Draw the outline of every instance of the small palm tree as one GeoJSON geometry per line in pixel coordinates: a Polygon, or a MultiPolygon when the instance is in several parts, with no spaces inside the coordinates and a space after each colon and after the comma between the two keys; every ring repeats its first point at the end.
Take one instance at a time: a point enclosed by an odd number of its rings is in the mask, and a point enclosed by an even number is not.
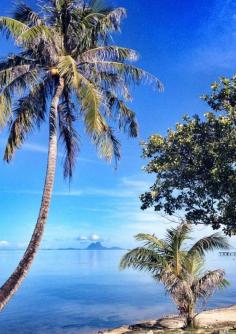
{"type": "Polygon", "coordinates": [[[167,229],[166,239],[158,239],[155,235],[145,234],[137,234],[136,240],[145,242],[143,247],[135,248],[124,255],[120,264],[120,268],[123,269],[131,267],[140,270],[150,272],[155,279],[163,284],[167,292],[171,295],[178,307],[180,314],[186,317],[186,325],[193,327],[197,302],[203,302],[205,304],[208,299],[214,292],[218,288],[225,287],[228,283],[225,278],[225,274],[223,270],[219,269],[205,272],[203,271],[206,252],[218,249],[229,249],[229,244],[226,238],[218,233],[213,234],[199,240],[191,247],[187,248],[185,242],[191,240],[190,235],[192,231],[191,224],[187,223],[182,223],[176,228],[167,229]]]}
{"type": "Polygon", "coordinates": [[[111,33],[120,29],[121,20],[125,15],[125,10],[121,8],[109,8],[102,4],[101,0],[45,0],[39,12],[35,12],[26,5],[22,4],[17,7],[13,17],[0,17],[0,31],[4,32],[7,37],[12,37],[19,48],[19,53],[12,55],[0,62],[0,126],[4,127],[9,124],[9,135],[4,157],[5,161],[10,162],[15,151],[22,146],[29,133],[39,128],[44,121],[48,122],[49,128],[48,162],[42,200],[37,223],[30,242],[22,259],[14,272],[0,289],[0,311],[17,290],[30,268],[43,235],[44,227],[47,220],[54,181],[58,142],[58,137],[65,146],[64,176],[71,178],[79,149],[79,136],[76,129],[76,121],[83,122],[86,132],[98,149],[100,155],[108,160],[120,158],[120,145],[112,128],[117,124],[119,130],[128,132],[131,137],[137,137],[138,129],[135,113],[125,103],[131,99],[129,91],[130,84],[139,84],[145,80],[154,83],[156,87],[161,88],[159,80],[141,69],[133,66],[129,63],[137,59],[137,53],[133,50],[111,45],[111,33]]]}

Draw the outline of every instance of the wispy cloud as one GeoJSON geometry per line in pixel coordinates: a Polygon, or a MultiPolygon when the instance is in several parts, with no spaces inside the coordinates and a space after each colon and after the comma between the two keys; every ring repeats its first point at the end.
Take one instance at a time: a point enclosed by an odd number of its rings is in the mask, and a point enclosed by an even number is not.
{"type": "MultiPolygon", "coordinates": [[[[87,187],[79,189],[65,190],[55,190],[53,194],[56,196],[69,196],[73,197],[90,196],[106,197],[113,198],[128,198],[132,199],[133,198],[137,198],[142,191],[148,190],[148,182],[141,180],[136,180],[132,178],[128,179],[129,178],[121,178],[116,186],[112,186],[112,188],[92,187],[87,187]]],[[[41,191],[39,190],[22,189],[14,190],[7,190],[2,189],[3,192],[8,193],[22,194],[31,195],[41,195],[41,191]]]]}
{"type": "MultiPolygon", "coordinates": [[[[22,150],[30,151],[30,152],[46,154],[48,153],[48,148],[45,146],[33,143],[32,144],[28,143],[24,143],[23,147],[22,145],[22,150]]],[[[7,140],[8,139],[0,139],[0,143],[1,147],[5,147],[7,140]]]]}
{"type": "Polygon", "coordinates": [[[179,65],[191,69],[189,70],[198,72],[205,71],[210,72],[217,69],[221,70],[234,69],[236,65],[235,55],[236,51],[236,2],[233,0],[218,0],[213,3],[211,10],[211,14],[207,20],[202,21],[203,23],[198,32],[199,36],[200,36],[198,45],[188,53],[186,55],[186,60],[179,65]]]}
{"type": "Polygon", "coordinates": [[[133,177],[129,178],[125,177],[127,178],[122,178],[118,181],[117,185],[113,185],[112,188],[90,187],[78,190],[62,191],[56,191],[53,195],[60,196],[98,196],[102,197],[125,198],[136,198],[144,191],[150,187],[150,183],[144,180],[133,177]]]}
{"type": "Polygon", "coordinates": [[[115,189],[97,188],[85,188],[81,190],[63,191],[59,191],[61,192],[56,191],[54,194],[54,195],[59,196],[75,196],[73,197],[82,196],[90,196],[109,197],[118,198],[129,197],[133,195],[133,192],[128,190],[115,189]]]}
{"type": "Polygon", "coordinates": [[[138,190],[142,191],[149,188],[150,184],[148,181],[135,178],[134,177],[130,178],[125,177],[121,179],[121,184],[126,187],[130,189],[130,188],[134,190],[138,190]]]}
{"type": "MultiPolygon", "coordinates": [[[[23,147],[22,145],[22,150],[24,151],[28,151],[33,153],[48,154],[48,150],[47,146],[42,145],[34,143],[24,143],[23,147]]],[[[95,160],[84,158],[78,158],[78,161],[82,162],[93,163],[97,163],[97,161],[95,160]]],[[[6,139],[0,139],[0,146],[4,148],[6,144],[6,139]]],[[[58,153],[58,157],[62,158],[64,157],[64,153],[60,151],[58,153]]]]}

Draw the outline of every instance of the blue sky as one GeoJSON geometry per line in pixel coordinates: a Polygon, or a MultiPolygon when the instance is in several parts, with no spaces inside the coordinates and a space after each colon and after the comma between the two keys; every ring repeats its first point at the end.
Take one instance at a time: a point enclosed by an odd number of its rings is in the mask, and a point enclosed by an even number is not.
{"type": "MultiPolygon", "coordinates": [[[[179,1],[167,0],[163,1],[155,0],[115,0],[114,5],[127,7],[128,15],[122,26],[122,34],[114,36],[115,44],[136,49],[140,54],[140,59],[137,64],[160,78],[166,88],[163,93],[154,92],[152,88],[146,86],[135,89],[133,102],[131,106],[137,113],[140,126],[140,137],[136,140],[120,136],[123,148],[122,158],[118,170],[97,158],[96,153],[85,134],[81,131],[81,150],[77,166],[70,189],[67,183],[63,180],[61,164],[62,151],[60,149],[54,194],[43,245],[45,247],[85,246],[90,240],[103,240],[106,245],[133,246],[133,235],[139,232],[148,232],[162,235],[164,230],[170,224],[152,211],[141,212],[138,196],[152,184],[153,177],[145,175],[141,168],[146,162],[140,158],[141,152],[139,142],[154,133],[165,134],[167,129],[173,127],[183,114],[203,113],[209,109],[198,97],[209,91],[210,84],[220,76],[232,76],[236,71],[236,2],[227,0],[183,0],[179,1]]],[[[17,153],[10,165],[0,161],[0,214],[0,246],[17,247],[24,247],[29,239],[36,220],[40,202],[46,164],[47,140],[47,130],[45,126],[40,132],[29,137],[23,149],[17,153]]],[[[12,45],[0,36],[0,54],[2,58],[12,50],[12,45]]],[[[0,15],[8,15],[11,11],[10,1],[0,0],[0,15]]],[[[0,154],[3,150],[6,134],[4,131],[0,136],[0,154]]]]}

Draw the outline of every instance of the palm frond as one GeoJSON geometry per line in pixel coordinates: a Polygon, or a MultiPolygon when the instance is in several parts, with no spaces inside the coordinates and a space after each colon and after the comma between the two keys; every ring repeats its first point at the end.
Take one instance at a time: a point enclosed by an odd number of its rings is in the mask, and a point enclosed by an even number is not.
{"type": "Polygon", "coordinates": [[[11,78],[5,87],[2,88],[1,93],[4,94],[8,93],[8,94],[12,95],[17,94],[18,96],[22,96],[25,92],[33,87],[38,81],[38,71],[35,69],[30,70],[30,69],[24,73],[21,73],[15,77],[11,78]]]}
{"type": "Polygon", "coordinates": [[[121,61],[137,61],[138,59],[138,55],[136,51],[131,49],[121,47],[113,46],[99,46],[99,47],[85,51],[79,57],[78,61],[79,63],[83,62],[92,61],[100,61],[111,60],[120,62],[121,61]]]}
{"type": "Polygon", "coordinates": [[[44,23],[43,19],[39,16],[39,14],[32,10],[30,7],[23,3],[19,3],[21,4],[18,4],[14,12],[13,18],[29,26],[31,26],[40,25],[44,23]]]}
{"type": "Polygon", "coordinates": [[[126,11],[125,9],[120,7],[113,10],[112,10],[105,15],[104,16],[98,23],[98,27],[99,31],[103,32],[110,31],[119,31],[120,29],[121,20],[126,17],[126,11]]]}
{"type": "Polygon", "coordinates": [[[60,76],[65,78],[67,84],[76,87],[79,85],[80,81],[78,77],[78,73],[76,64],[73,58],[69,55],[68,56],[64,56],[60,57],[59,62],[57,66],[58,70],[60,76]]]}
{"type": "Polygon", "coordinates": [[[9,120],[12,115],[12,102],[11,97],[6,91],[4,94],[0,95],[0,128],[4,128],[6,124],[7,124],[9,120]]]}
{"type": "Polygon", "coordinates": [[[20,45],[29,45],[37,39],[43,38],[44,39],[51,38],[52,34],[51,30],[47,26],[43,24],[30,27],[27,25],[15,19],[7,17],[0,17],[0,31],[6,32],[5,33],[8,38],[12,35],[15,39],[16,43],[20,45]]]}
{"type": "Polygon", "coordinates": [[[158,238],[154,235],[147,234],[143,233],[140,233],[136,235],[135,238],[137,241],[144,241],[144,246],[152,249],[157,251],[161,251],[161,252],[165,249],[165,245],[166,246],[164,241],[158,238]]]}
{"type": "Polygon", "coordinates": [[[210,271],[203,275],[200,279],[196,281],[193,288],[194,292],[197,296],[199,298],[207,299],[208,298],[213,294],[216,289],[218,289],[226,287],[229,283],[225,278],[225,274],[224,270],[218,269],[219,270],[210,271]]]}
{"type": "Polygon", "coordinates": [[[96,134],[106,133],[108,128],[105,120],[103,116],[101,115],[100,110],[102,99],[101,93],[97,90],[96,86],[92,83],[78,71],[75,62],[71,56],[63,56],[58,65],[58,70],[60,75],[64,77],[67,83],[73,86],[74,90],[81,105],[84,116],[84,120],[86,127],[88,133],[92,136],[96,134]]]}
{"type": "Polygon", "coordinates": [[[110,162],[114,157],[116,168],[121,156],[121,147],[120,143],[116,137],[115,136],[111,127],[107,127],[107,129],[101,133],[94,132],[92,139],[97,148],[99,156],[103,158],[110,162]]]}
{"type": "Polygon", "coordinates": [[[108,101],[108,104],[114,105],[118,105],[115,101],[119,100],[118,95],[123,97],[122,98],[127,101],[131,101],[132,99],[128,88],[123,78],[121,78],[118,74],[114,73],[110,73],[104,72],[103,71],[99,72],[96,71],[96,75],[92,75],[94,74],[92,73],[89,74],[89,78],[95,82],[103,92],[106,97],[108,101]]]}
{"type": "Polygon", "coordinates": [[[76,120],[76,117],[73,112],[75,107],[73,103],[72,103],[68,94],[64,94],[64,98],[63,102],[59,105],[58,112],[59,116],[59,120],[60,138],[63,143],[65,148],[64,169],[64,177],[71,179],[73,175],[73,171],[76,163],[76,159],[79,151],[79,136],[75,128],[74,124],[76,120]]]}
{"type": "Polygon", "coordinates": [[[92,10],[88,14],[84,16],[82,23],[87,26],[89,26],[95,28],[97,33],[99,33],[103,34],[109,32],[115,31],[119,31],[120,29],[121,20],[126,16],[126,10],[123,8],[117,8],[112,10],[107,8],[99,9],[97,7],[97,9],[93,6],[92,10]]]}
{"type": "Polygon", "coordinates": [[[24,142],[28,134],[34,130],[36,126],[40,127],[41,124],[45,117],[46,105],[46,96],[45,92],[46,88],[46,83],[44,82],[36,86],[29,94],[29,95],[19,99],[17,106],[13,111],[15,117],[10,126],[10,131],[5,151],[4,158],[9,163],[16,149],[20,148],[24,142]]]}
{"type": "Polygon", "coordinates": [[[5,33],[7,38],[8,38],[11,36],[13,36],[15,38],[19,38],[24,32],[28,30],[29,27],[25,24],[17,20],[12,18],[0,16],[0,31],[2,31],[5,33]]]}
{"type": "Polygon", "coordinates": [[[144,270],[153,273],[155,273],[160,270],[160,267],[163,267],[164,259],[163,257],[159,255],[154,251],[153,250],[142,247],[138,247],[126,253],[122,258],[120,264],[120,269],[122,270],[128,268],[132,268],[140,270],[144,270]]]}
{"type": "Polygon", "coordinates": [[[138,135],[138,123],[136,118],[136,114],[130,109],[126,106],[126,104],[113,93],[109,91],[105,91],[104,94],[106,96],[107,102],[106,106],[108,110],[108,112],[112,114],[110,110],[115,109],[115,119],[118,123],[119,129],[125,132],[128,130],[128,135],[131,137],[137,137],[138,135]]]}
{"type": "Polygon", "coordinates": [[[53,33],[52,30],[45,25],[43,24],[35,26],[29,28],[25,31],[18,37],[17,41],[19,44],[28,45],[32,44],[33,42],[36,43],[36,41],[41,39],[45,40],[54,38],[53,37],[53,33]]]}
{"type": "Polygon", "coordinates": [[[192,254],[184,253],[183,264],[184,271],[185,271],[191,275],[193,277],[198,277],[201,273],[204,267],[204,258],[198,254],[196,253],[192,254]]]}
{"type": "Polygon", "coordinates": [[[7,86],[11,83],[17,78],[29,72],[30,68],[30,65],[20,65],[12,67],[0,70],[0,92],[6,86],[7,86]]]}
{"type": "Polygon", "coordinates": [[[160,273],[154,276],[154,277],[164,284],[166,290],[172,297],[178,305],[179,307],[181,304],[183,309],[184,303],[188,304],[188,303],[192,298],[193,300],[193,294],[191,289],[191,285],[189,284],[188,279],[184,279],[180,276],[176,275],[176,274],[171,265],[167,264],[160,272],[160,273]]]}
{"type": "Polygon", "coordinates": [[[219,249],[229,249],[230,247],[230,245],[228,240],[224,235],[223,237],[220,233],[216,233],[206,237],[205,237],[197,241],[191,248],[187,253],[191,255],[196,253],[199,254],[201,256],[203,256],[206,252],[219,249]]]}
{"type": "Polygon", "coordinates": [[[135,83],[133,84],[140,85],[141,83],[146,84],[152,84],[155,88],[159,90],[163,90],[163,86],[160,80],[154,76],[140,68],[127,64],[121,62],[111,61],[88,61],[87,59],[87,62],[83,64],[79,64],[79,66],[84,67],[86,71],[87,71],[94,69],[98,71],[98,72],[102,71],[106,71],[109,73],[116,73],[122,77],[125,81],[125,83],[130,84],[135,83]]]}
{"type": "Polygon", "coordinates": [[[191,224],[187,223],[183,222],[185,223],[182,223],[175,228],[171,228],[167,229],[166,238],[167,241],[170,247],[171,247],[174,249],[180,250],[180,249],[183,244],[183,242],[191,238],[189,236],[192,230],[192,228],[191,224]]]}
{"type": "Polygon", "coordinates": [[[0,71],[6,70],[9,69],[14,69],[15,67],[22,66],[31,65],[35,64],[35,60],[26,56],[26,54],[22,53],[15,55],[11,55],[9,56],[5,59],[1,61],[0,62],[0,71]]]}

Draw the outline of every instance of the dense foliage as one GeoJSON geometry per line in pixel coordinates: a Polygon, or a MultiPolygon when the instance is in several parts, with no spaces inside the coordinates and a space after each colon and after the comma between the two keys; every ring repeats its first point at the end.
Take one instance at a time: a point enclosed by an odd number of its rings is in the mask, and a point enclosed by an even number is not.
{"type": "Polygon", "coordinates": [[[143,157],[151,159],[145,168],[147,172],[156,174],[156,180],[150,190],[141,196],[142,210],[152,206],[157,211],[162,211],[169,215],[177,214],[183,216],[188,220],[197,224],[211,225],[215,229],[222,227],[226,234],[231,235],[236,234],[236,107],[236,77],[230,80],[223,77],[219,83],[212,84],[212,94],[202,97],[213,110],[205,114],[203,120],[198,116],[191,117],[185,116],[183,122],[177,124],[175,130],[168,130],[167,136],[155,135],[151,136],[147,142],[143,144],[143,157]]]}
{"type": "Polygon", "coordinates": [[[143,242],[143,246],[134,249],[125,254],[120,262],[121,270],[130,267],[139,270],[150,272],[155,280],[162,282],[167,292],[171,295],[178,307],[180,314],[186,316],[187,325],[193,325],[196,304],[201,301],[204,305],[210,296],[214,293],[217,288],[225,287],[228,284],[224,277],[225,275],[224,271],[219,269],[204,272],[204,265],[206,252],[221,248],[227,249],[229,245],[226,238],[217,233],[201,239],[188,248],[186,242],[190,240],[192,229],[190,224],[182,223],[176,228],[168,229],[166,235],[165,239],[158,239],[155,235],[145,234],[138,234],[135,239],[143,242]]]}

